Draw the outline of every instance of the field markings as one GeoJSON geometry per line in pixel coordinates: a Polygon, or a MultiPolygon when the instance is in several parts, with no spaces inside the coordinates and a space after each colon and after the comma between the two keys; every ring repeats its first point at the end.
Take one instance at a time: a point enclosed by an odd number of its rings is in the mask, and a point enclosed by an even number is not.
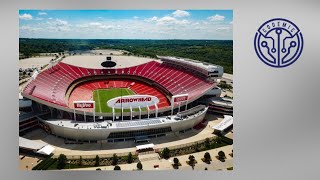
{"type": "Polygon", "coordinates": [[[99,107],[99,111],[101,114],[102,109],[101,111],[101,103],[100,96],[100,92],[101,91],[97,90],[98,97],[99,107]]]}
{"type": "MultiPolygon", "coordinates": [[[[124,96],[131,95],[137,94],[134,91],[127,88],[114,88],[109,89],[100,89],[95,91],[93,95],[96,101],[96,112],[107,113],[113,112],[112,111],[112,107],[109,107],[106,102],[111,99],[118,97],[119,97],[122,95],[124,96]],[[123,91],[122,93],[120,92],[123,91]],[[99,94],[96,94],[97,93],[99,94]]],[[[119,109],[115,109],[116,114],[122,111],[119,109]]],[[[124,109],[124,112],[130,112],[130,110],[126,109],[124,109]]],[[[139,111],[136,108],[132,110],[135,111],[139,111]]],[[[147,109],[146,108],[142,108],[143,111],[147,109]]]]}
{"type": "Polygon", "coordinates": [[[132,93],[128,91],[127,87],[126,89],[125,89],[128,95],[132,95],[132,93]]]}

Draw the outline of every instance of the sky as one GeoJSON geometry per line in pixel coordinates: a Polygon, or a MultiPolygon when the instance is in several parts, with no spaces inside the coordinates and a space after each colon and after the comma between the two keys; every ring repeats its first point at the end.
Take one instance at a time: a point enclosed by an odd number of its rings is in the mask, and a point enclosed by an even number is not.
{"type": "Polygon", "coordinates": [[[232,40],[233,36],[233,10],[19,10],[19,38],[43,38],[66,39],[199,39],[222,40],[232,40]]]}

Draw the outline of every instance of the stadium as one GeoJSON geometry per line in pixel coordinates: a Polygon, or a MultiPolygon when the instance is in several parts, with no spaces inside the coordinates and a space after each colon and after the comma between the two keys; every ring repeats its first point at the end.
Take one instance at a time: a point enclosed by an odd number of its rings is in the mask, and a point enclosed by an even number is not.
{"type": "Polygon", "coordinates": [[[94,141],[105,140],[109,142],[133,140],[142,140],[146,138],[162,136],[170,132],[181,132],[189,130],[201,122],[206,114],[208,107],[197,102],[197,100],[216,88],[217,82],[222,76],[224,69],[220,66],[207,64],[193,60],[174,57],[168,57],[160,56],[156,59],[152,60],[145,58],[134,61],[126,60],[126,56],[98,56],[88,65],[79,62],[76,58],[84,58],[77,56],[59,57],[40,72],[36,71],[23,88],[21,95],[32,101],[33,111],[47,113],[47,119],[41,120],[41,124],[49,133],[69,140],[82,141],[94,141]]]}

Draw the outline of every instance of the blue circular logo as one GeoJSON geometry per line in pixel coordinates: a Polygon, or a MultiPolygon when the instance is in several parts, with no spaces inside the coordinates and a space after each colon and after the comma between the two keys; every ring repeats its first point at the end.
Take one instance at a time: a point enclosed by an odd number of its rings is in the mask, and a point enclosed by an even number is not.
{"type": "Polygon", "coordinates": [[[290,65],[294,63],[300,56],[302,52],[303,48],[303,38],[302,34],[299,29],[295,24],[288,20],[280,18],[276,18],[268,21],[261,25],[257,31],[255,37],[254,44],[256,53],[261,60],[263,62],[269,66],[279,68],[285,67],[290,65]]]}

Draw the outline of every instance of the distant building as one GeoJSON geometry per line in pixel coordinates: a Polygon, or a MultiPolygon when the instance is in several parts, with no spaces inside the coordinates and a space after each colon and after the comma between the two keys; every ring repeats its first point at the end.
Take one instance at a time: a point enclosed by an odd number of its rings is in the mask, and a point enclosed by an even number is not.
{"type": "Polygon", "coordinates": [[[212,112],[225,115],[233,115],[233,100],[228,98],[217,97],[213,97],[208,100],[209,110],[207,111],[212,112]]]}

